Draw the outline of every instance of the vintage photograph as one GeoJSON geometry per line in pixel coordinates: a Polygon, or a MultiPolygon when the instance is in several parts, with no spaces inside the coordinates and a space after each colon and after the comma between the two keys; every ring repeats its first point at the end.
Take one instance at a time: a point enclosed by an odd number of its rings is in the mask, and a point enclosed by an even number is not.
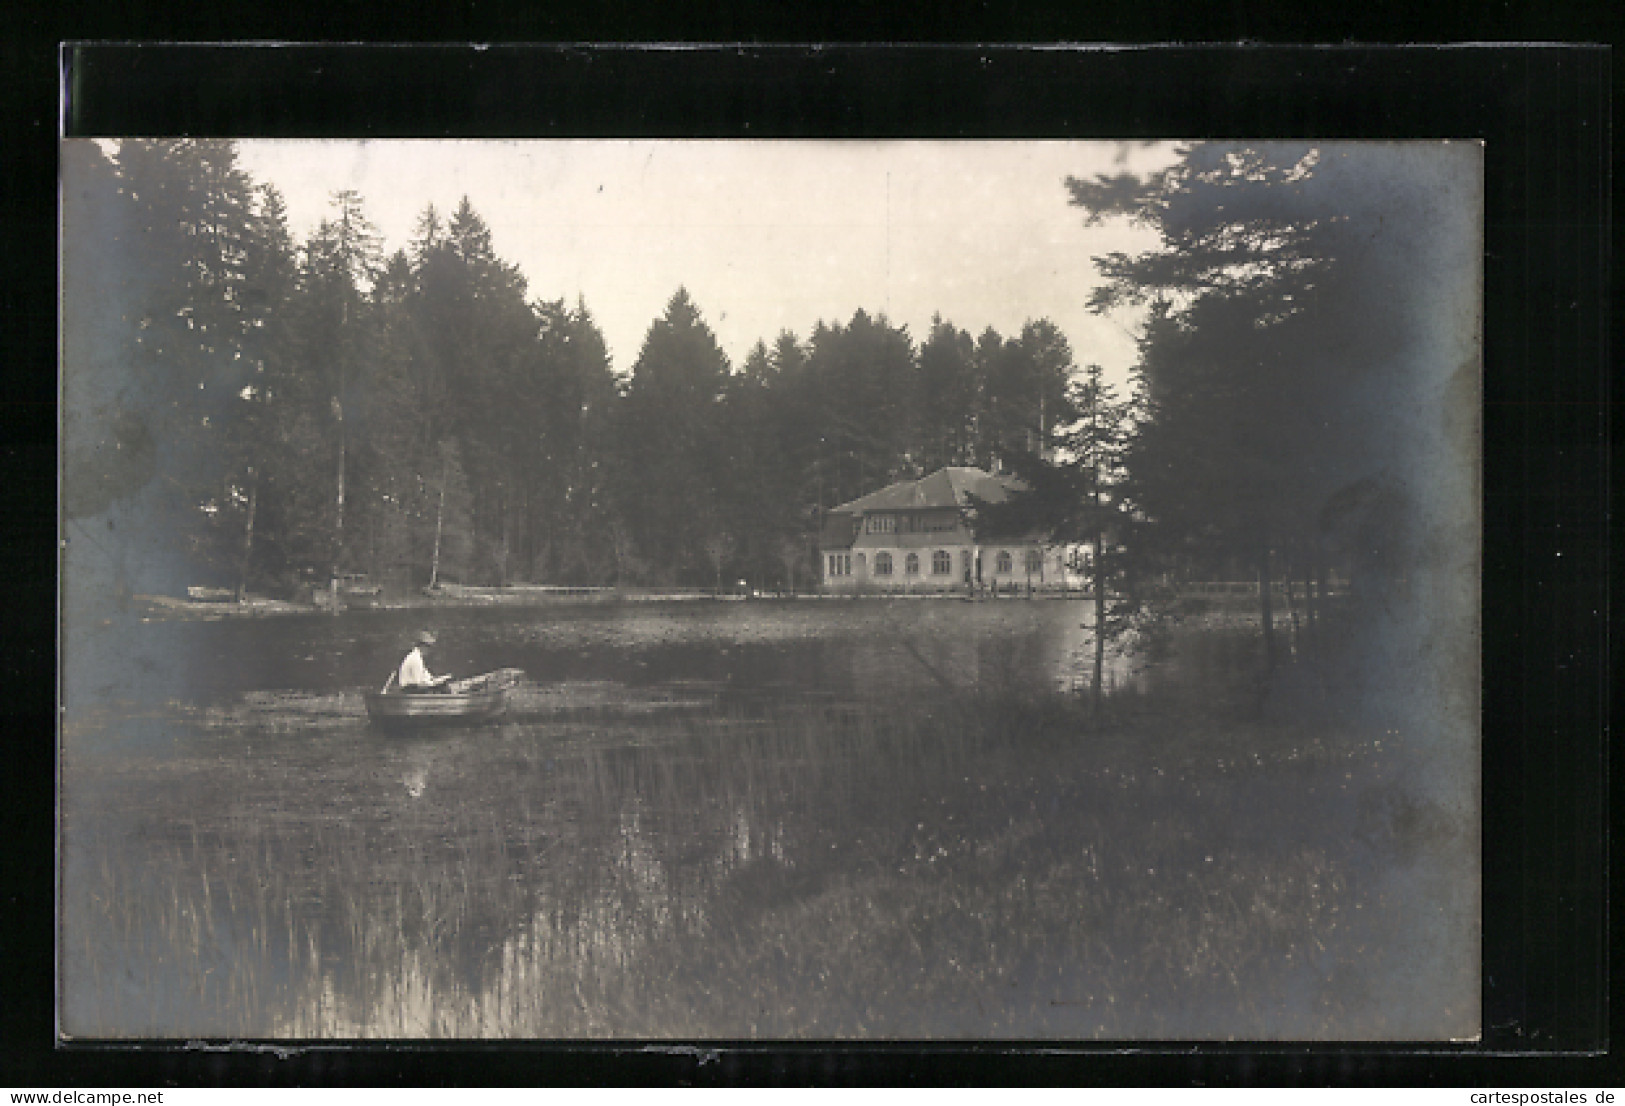
{"type": "Polygon", "coordinates": [[[316,140],[126,138],[61,142],[60,730],[58,736],[58,1030],[63,1039],[1473,1041],[1481,1028],[1480,659],[1483,149],[1479,142],[316,140]]]}

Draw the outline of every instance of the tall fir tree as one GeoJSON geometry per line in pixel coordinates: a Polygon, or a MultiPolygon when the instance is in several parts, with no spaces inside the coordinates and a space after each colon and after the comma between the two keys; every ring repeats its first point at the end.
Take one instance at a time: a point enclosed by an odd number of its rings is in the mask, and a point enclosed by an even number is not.
{"type": "Polygon", "coordinates": [[[1109,644],[1131,632],[1144,603],[1145,552],[1138,541],[1138,527],[1127,466],[1128,451],[1133,438],[1132,402],[1120,399],[1105,379],[1101,365],[1091,363],[1071,388],[1067,400],[1068,415],[1076,416],[1047,436],[1054,457],[1023,449],[1010,454],[1010,466],[1022,482],[1020,488],[1002,503],[976,503],[976,528],[979,537],[1036,537],[1048,543],[1081,548],[1072,567],[1082,574],[1093,601],[1091,682],[1092,712],[1098,719],[1104,692],[1105,655],[1109,644]]]}
{"type": "Polygon", "coordinates": [[[352,446],[365,447],[366,402],[370,399],[374,316],[369,295],[380,265],[381,240],[375,226],[365,217],[362,198],[352,190],[340,190],[331,197],[333,215],[321,222],[304,246],[295,314],[299,340],[299,385],[304,411],[295,433],[307,443],[316,444],[315,456],[325,455],[333,473],[325,519],[328,549],[312,569],[318,569],[318,583],[328,583],[336,602],[339,581],[351,556],[352,532],[346,531],[346,512],[352,472],[352,446]]]}
{"type": "MultiPolygon", "coordinates": [[[[1096,310],[1139,304],[1150,310],[1140,350],[1149,419],[1131,460],[1145,512],[1188,543],[1252,565],[1258,578],[1266,669],[1278,659],[1271,595],[1284,564],[1336,555],[1360,564],[1358,548],[1335,542],[1338,503],[1387,504],[1386,547],[1403,549],[1425,518],[1407,499],[1401,463],[1434,433],[1414,420],[1433,403],[1414,389],[1436,371],[1418,358],[1433,345],[1435,324],[1422,309],[1437,288],[1455,286],[1440,261],[1457,256],[1438,228],[1456,225],[1438,172],[1450,159],[1425,160],[1405,149],[1342,149],[1291,143],[1251,145],[1215,142],[1192,145],[1173,166],[1143,179],[1125,176],[1068,181],[1072,201],[1091,219],[1132,218],[1159,231],[1161,244],[1138,255],[1112,254],[1096,260],[1107,281],[1090,298],[1096,310]]],[[[1355,574],[1378,589],[1390,586],[1382,563],[1368,562],[1355,574]]]]}
{"type": "Polygon", "coordinates": [[[923,468],[928,471],[947,466],[968,466],[976,462],[976,418],[980,404],[980,383],[976,369],[975,343],[971,336],[937,315],[918,354],[919,376],[919,425],[916,448],[923,468]]]}
{"type": "Polygon", "coordinates": [[[631,545],[642,558],[664,568],[665,577],[700,582],[709,576],[703,542],[722,514],[729,483],[721,411],[728,384],[728,361],[686,290],[679,287],[662,316],[651,325],[627,384],[617,426],[616,505],[626,526],[631,545]]]}

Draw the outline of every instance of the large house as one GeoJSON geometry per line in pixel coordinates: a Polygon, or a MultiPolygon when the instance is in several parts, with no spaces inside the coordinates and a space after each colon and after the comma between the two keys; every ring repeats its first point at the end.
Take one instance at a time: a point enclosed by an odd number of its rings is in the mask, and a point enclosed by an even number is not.
{"type": "Polygon", "coordinates": [[[1079,587],[1082,583],[1067,550],[1032,539],[981,543],[973,532],[969,518],[973,497],[986,502],[1002,502],[1018,485],[1013,476],[993,475],[974,467],[948,467],[916,480],[899,482],[831,509],[824,517],[819,539],[822,580],[828,590],[937,591],[975,587],[1009,589],[1079,587]]]}

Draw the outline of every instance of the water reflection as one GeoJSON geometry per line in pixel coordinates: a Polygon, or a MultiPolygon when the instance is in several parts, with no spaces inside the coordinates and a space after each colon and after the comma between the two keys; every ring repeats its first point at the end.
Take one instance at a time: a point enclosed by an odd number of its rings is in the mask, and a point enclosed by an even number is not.
{"type": "MultiPolygon", "coordinates": [[[[941,684],[972,688],[989,679],[1018,679],[1068,688],[1086,674],[1091,605],[1054,599],[987,602],[874,600],[832,603],[780,602],[592,605],[533,608],[352,611],[339,618],[318,615],[189,622],[146,622],[131,616],[108,626],[69,626],[64,654],[64,706],[75,716],[106,706],[175,701],[200,706],[233,702],[254,691],[354,692],[379,686],[409,646],[414,630],[431,623],[441,635],[439,663],[457,674],[518,667],[539,683],[605,680],[634,685],[687,680],[718,681],[744,689],[780,685],[866,695],[941,684]]],[[[1126,677],[1132,660],[1114,653],[1109,659],[1115,681],[1126,677]]]]}

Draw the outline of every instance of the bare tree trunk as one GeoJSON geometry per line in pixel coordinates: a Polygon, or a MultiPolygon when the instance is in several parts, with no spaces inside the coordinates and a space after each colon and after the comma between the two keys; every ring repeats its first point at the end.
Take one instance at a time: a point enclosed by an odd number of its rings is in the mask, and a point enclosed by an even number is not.
{"type": "Polygon", "coordinates": [[[501,511],[501,554],[498,565],[498,585],[506,586],[512,581],[509,567],[512,550],[511,539],[511,524],[510,495],[508,490],[504,485],[499,485],[499,492],[501,511]]]}
{"type": "Polygon", "coordinates": [[[1094,718],[1099,719],[1103,697],[1103,682],[1106,629],[1106,575],[1103,560],[1103,532],[1097,528],[1093,536],[1094,559],[1093,564],[1093,582],[1095,594],[1095,615],[1092,695],[1091,711],[1094,718]]]}
{"type": "Polygon", "coordinates": [[[239,572],[239,578],[236,597],[239,604],[246,598],[246,586],[252,552],[257,501],[258,471],[250,468],[250,488],[243,551],[239,572]]]}
{"type": "Polygon", "coordinates": [[[1318,589],[1319,565],[1318,556],[1312,556],[1310,562],[1304,566],[1303,582],[1305,593],[1309,628],[1312,636],[1318,633],[1318,589]]]}
{"type": "Polygon", "coordinates": [[[436,529],[431,565],[431,579],[429,585],[431,591],[437,586],[441,547],[446,484],[449,477],[448,460],[443,456],[442,485],[440,489],[436,529]]]}
{"type": "MultiPolygon", "coordinates": [[[[1098,722],[1103,698],[1104,653],[1106,629],[1106,588],[1107,574],[1104,559],[1104,527],[1100,524],[1101,492],[1101,459],[1096,436],[1097,445],[1093,452],[1091,498],[1094,510],[1093,555],[1093,580],[1095,592],[1095,619],[1094,664],[1092,695],[1092,715],[1098,722]]],[[[1098,404],[1093,404],[1090,413],[1092,428],[1098,427],[1098,404]]]]}
{"type": "Polygon", "coordinates": [[[338,420],[340,429],[336,500],[336,513],[332,568],[330,586],[331,611],[336,615],[339,610],[339,578],[344,536],[346,433],[340,401],[335,397],[333,401],[333,409],[338,420]]]}
{"type": "Polygon", "coordinates": [[[537,543],[535,539],[535,527],[533,521],[537,497],[533,495],[532,483],[528,481],[522,486],[521,507],[521,522],[518,528],[519,538],[522,549],[517,558],[527,583],[541,583],[537,570],[536,561],[537,543]]]}
{"type": "Polygon", "coordinates": [[[1312,654],[1319,647],[1311,563],[1306,563],[1300,566],[1300,580],[1303,590],[1307,626],[1303,640],[1303,645],[1312,654]]]}
{"type": "Polygon", "coordinates": [[[1317,553],[1312,566],[1314,589],[1314,593],[1311,606],[1311,622],[1315,627],[1318,640],[1319,628],[1318,623],[1325,614],[1323,607],[1326,597],[1325,565],[1317,553]]]}
{"type": "Polygon", "coordinates": [[[1290,622],[1290,643],[1294,656],[1301,647],[1300,628],[1300,619],[1296,592],[1293,579],[1292,570],[1295,566],[1289,562],[1283,572],[1283,582],[1290,622]]]}
{"type": "Polygon", "coordinates": [[[1268,542],[1262,544],[1258,560],[1258,574],[1260,597],[1260,607],[1265,657],[1265,673],[1273,672],[1276,665],[1276,647],[1273,630],[1272,605],[1272,584],[1270,570],[1270,556],[1268,542]]]}

